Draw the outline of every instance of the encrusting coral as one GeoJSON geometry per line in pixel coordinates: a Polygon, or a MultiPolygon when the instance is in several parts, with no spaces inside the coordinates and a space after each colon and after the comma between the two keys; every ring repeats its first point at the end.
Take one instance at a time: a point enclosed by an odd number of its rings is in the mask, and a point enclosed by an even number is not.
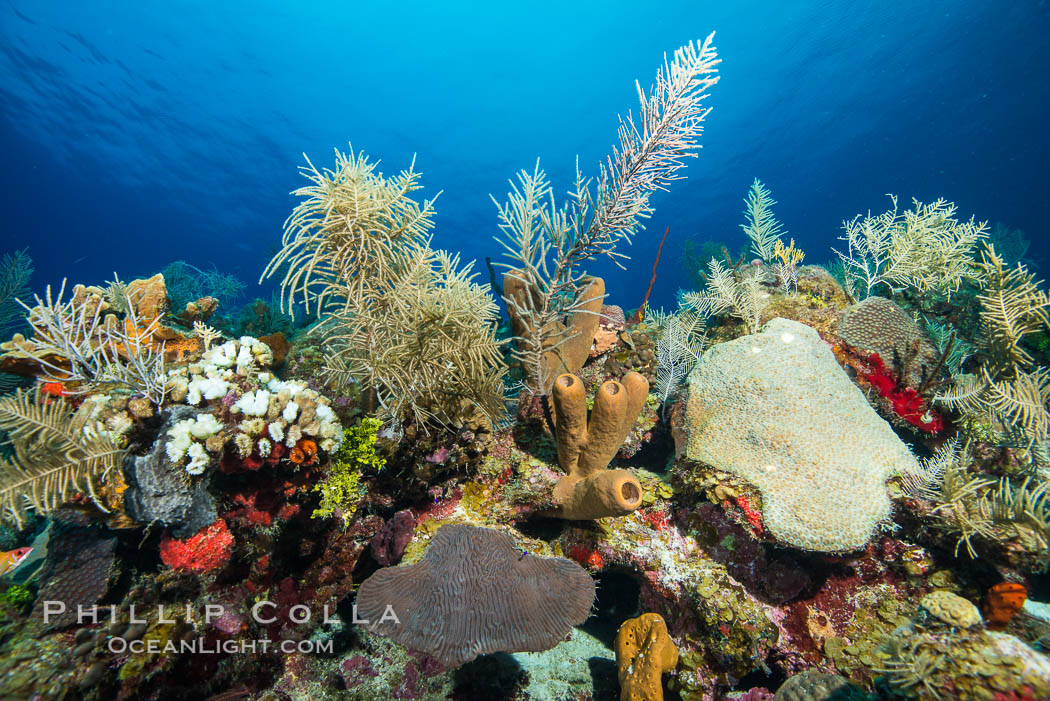
{"type": "Polygon", "coordinates": [[[561,374],[555,382],[552,393],[557,425],[556,436],[559,464],[567,474],[559,480],[554,489],[553,495],[558,507],[553,513],[560,518],[579,520],[625,515],[638,508],[642,501],[642,489],[636,477],[625,469],[605,470],[633,426],[647,398],[649,386],[644,377],[634,372],[626,374],[622,382],[608,381],[600,386],[595,396],[594,407],[588,420],[584,382],[573,375],[561,374]]]}
{"type": "Polygon", "coordinates": [[[679,650],[669,635],[663,617],[656,613],[646,613],[638,617],[627,620],[620,627],[616,635],[615,647],[621,691],[621,701],[663,701],[663,692],[661,678],[662,673],[673,670],[678,662],[679,650]]]}

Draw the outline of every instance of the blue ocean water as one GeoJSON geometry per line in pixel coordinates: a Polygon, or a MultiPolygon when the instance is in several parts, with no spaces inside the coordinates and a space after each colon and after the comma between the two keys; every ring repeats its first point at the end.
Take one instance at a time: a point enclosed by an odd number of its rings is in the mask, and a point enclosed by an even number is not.
{"type": "Polygon", "coordinates": [[[742,199],[753,178],[761,178],[779,202],[776,213],[813,263],[828,259],[842,219],[888,206],[885,192],[926,201],[942,196],[957,203],[961,213],[1023,229],[1045,256],[1045,200],[1050,148],[1045,122],[1050,102],[1050,6],[1045,2],[963,1],[665,2],[651,8],[630,2],[398,3],[396,10],[362,2],[69,2],[9,0],[0,5],[0,194],[4,211],[3,251],[27,246],[37,264],[36,287],[65,278],[97,284],[116,271],[125,279],[155,272],[176,259],[234,274],[253,285],[278,244],[304,151],[320,168],[350,142],[396,172],[415,158],[429,197],[440,191],[434,244],[480,260],[497,255],[494,195],[502,201],[508,179],[540,157],[558,192],[569,189],[577,153],[584,171],[593,174],[615,140],[617,114],[637,107],[634,80],[649,85],[665,53],[715,30],[722,80],[712,91],[702,153],[671,192],[655,197],[656,213],[634,244],[627,272],[599,263],[589,270],[606,276],[612,302],[635,307],[644,295],[659,236],[671,228],[652,302],[670,306],[677,288],[692,284],[681,260],[686,239],[713,239],[741,248],[742,199]]]}

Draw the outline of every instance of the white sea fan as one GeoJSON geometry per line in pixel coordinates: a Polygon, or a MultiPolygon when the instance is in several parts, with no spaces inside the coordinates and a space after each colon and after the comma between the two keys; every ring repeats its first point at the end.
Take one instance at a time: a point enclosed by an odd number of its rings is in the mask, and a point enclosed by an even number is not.
{"type": "Polygon", "coordinates": [[[661,335],[657,343],[657,355],[658,363],[656,383],[654,390],[660,398],[661,404],[665,404],[672,394],[685,379],[698,361],[702,352],[706,335],[696,336],[696,326],[702,318],[698,315],[693,315],[691,324],[685,325],[679,315],[670,315],[665,321],[661,335]]]}
{"type": "Polygon", "coordinates": [[[960,458],[960,443],[959,438],[955,437],[936,450],[932,456],[919,461],[917,470],[904,472],[900,474],[902,490],[907,497],[936,500],[939,498],[940,486],[944,479],[945,474],[960,458]]]}

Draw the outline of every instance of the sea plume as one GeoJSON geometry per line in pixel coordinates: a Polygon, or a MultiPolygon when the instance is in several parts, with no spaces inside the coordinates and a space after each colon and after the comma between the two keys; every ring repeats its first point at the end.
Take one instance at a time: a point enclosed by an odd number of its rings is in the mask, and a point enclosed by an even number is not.
{"type": "Polygon", "coordinates": [[[81,493],[91,498],[100,509],[107,511],[97,492],[97,486],[121,461],[124,451],[104,432],[92,425],[86,412],[72,412],[64,401],[44,398],[39,393],[18,390],[13,394],[0,398],[0,429],[7,432],[14,460],[0,460],[0,506],[3,518],[14,521],[19,527],[24,523],[27,507],[43,514],[55,510],[75,494],[81,493]]]}

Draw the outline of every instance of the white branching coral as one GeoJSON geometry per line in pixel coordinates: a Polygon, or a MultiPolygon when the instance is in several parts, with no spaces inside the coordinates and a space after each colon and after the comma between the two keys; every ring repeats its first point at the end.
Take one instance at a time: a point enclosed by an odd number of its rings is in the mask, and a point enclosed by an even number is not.
{"type": "Polygon", "coordinates": [[[976,277],[975,247],[987,234],[987,222],[959,221],[955,217],[956,205],[941,198],[927,205],[913,199],[914,209],[900,213],[896,196],[890,195],[893,208],[875,217],[858,215],[853,220],[843,223],[845,235],[839,238],[848,244],[845,252],[835,250],[844,267],[847,291],[856,298],[869,297],[880,285],[897,292],[909,286],[921,293],[940,293],[949,297],[957,290],[964,279],[976,277]]]}
{"type": "Polygon", "coordinates": [[[653,389],[663,405],[684,381],[701,356],[706,338],[702,330],[704,318],[698,314],[688,314],[686,319],[676,313],[664,318],[656,348],[658,363],[656,383],[653,389]]]}
{"type": "Polygon", "coordinates": [[[215,340],[221,338],[222,334],[212,327],[197,319],[193,324],[193,330],[195,335],[201,339],[205,351],[208,351],[215,340]]]}
{"type": "Polygon", "coordinates": [[[578,327],[560,323],[567,316],[583,311],[594,301],[585,294],[588,282],[579,265],[602,254],[618,265],[627,256],[615,250],[619,243],[630,240],[652,211],[649,202],[652,193],[683,177],[679,173],[687,157],[694,157],[709,108],[703,107],[709,88],[717,82],[717,57],[711,34],[699,46],[692,42],[682,47],[658,70],[655,84],[646,95],[639,85],[640,123],[629,116],[620,118],[618,146],[600,167],[596,185],[577,168],[575,185],[566,204],[558,204],[538,161],[533,171],[520,171],[503,206],[496,199],[502,236],[498,239],[512,263],[504,264],[529,292],[522,300],[506,294],[504,300],[513,314],[536,332],[517,338],[516,355],[526,368],[530,391],[542,395],[549,381],[543,359],[572,339],[578,327]]]}
{"type": "Polygon", "coordinates": [[[776,204],[768,189],[756,178],[753,183],[745,200],[746,206],[744,213],[747,220],[741,227],[750,240],[752,253],[766,263],[770,263],[774,260],[776,244],[784,233],[782,226],[772,213],[772,206],[776,204]]]}
{"type": "Polygon", "coordinates": [[[120,322],[115,315],[103,315],[109,305],[100,297],[88,294],[83,286],[76,286],[70,299],[63,301],[66,283],[64,279],[57,295],[53,296],[50,284],[43,298],[35,294],[35,306],[31,307],[18,300],[27,312],[27,320],[34,332],[29,340],[17,334],[11,343],[16,349],[32,357],[38,364],[47,379],[68,384],[69,391],[82,394],[115,389],[142,393],[159,407],[165,400],[164,343],[154,343],[153,336],[159,324],[159,316],[143,324],[124,286],[122,304],[126,314],[120,322]]]}

